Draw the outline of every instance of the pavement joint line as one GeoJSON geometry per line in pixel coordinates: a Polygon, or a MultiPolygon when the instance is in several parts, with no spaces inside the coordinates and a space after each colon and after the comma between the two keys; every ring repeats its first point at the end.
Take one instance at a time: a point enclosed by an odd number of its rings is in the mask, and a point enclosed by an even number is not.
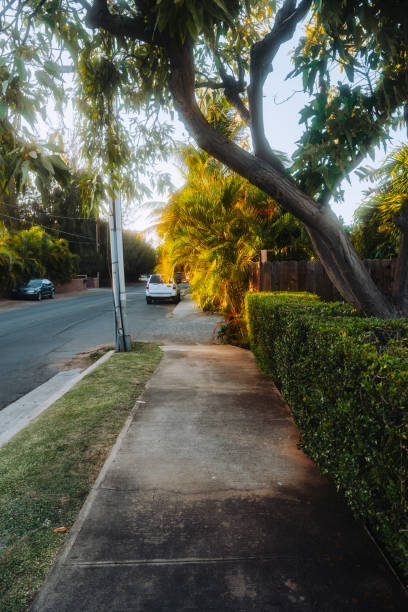
{"type": "MultiPolygon", "coordinates": [[[[254,555],[236,556],[212,558],[199,558],[194,557],[190,558],[166,559],[142,559],[117,561],[113,560],[95,561],[74,561],[65,562],[63,566],[88,568],[103,567],[159,565],[191,565],[198,564],[202,565],[209,564],[238,563],[256,561],[275,561],[278,559],[297,559],[298,555],[276,555],[272,556],[262,555],[258,556],[254,555]]],[[[307,558],[303,558],[305,561],[307,558]]]]}
{"type": "Polygon", "coordinates": [[[225,384],[222,389],[215,385],[195,385],[187,386],[176,384],[160,384],[155,388],[162,390],[162,391],[178,389],[179,390],[203,390],[216,391],[217,394],[228,393],[235,393],[239,394],[243,392],[254,393],[254,388],[249,385],[236,385],[233,387],[229,387],[225,384]],[[250,391],[246,390],[250,389],[250,391]]]}

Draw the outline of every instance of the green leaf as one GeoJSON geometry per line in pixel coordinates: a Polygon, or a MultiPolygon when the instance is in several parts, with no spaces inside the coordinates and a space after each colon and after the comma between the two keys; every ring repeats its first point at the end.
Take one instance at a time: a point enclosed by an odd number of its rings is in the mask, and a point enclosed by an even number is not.
{"type": "Polygon", "coordinates": [[[54,90],[55,86],[54,82],[46,71],[42,70],[37,70],[35,74],[39,83],[44,86],[54,90]]]}
{"type": "Polygon", "coordinates": [[[352,65],[350,64],[344,64],[344,68],[347,76],[350,81],[353,82],[354,80],[354,69],[352,65]]]}
{"type": "Polygon", "coordinates": [[[8,106],[6,103],[2,102],[0,102],[0,118],[1,120],[5,119],[7,114],[8,106]]]}
{"type": "Polygon", "coordinates": [[[234,19],[230,12],[229,11],[223,0],[214,0],[214,3],[221,9],[224,14],[228,19],[230,23],[233,23],[234,19]]]}
{"type": "Polygon", "coordinates": [[[59,65],[52,61],[47,61],[43,63],[45,70],[50,74],[59,79],[63,80],[61,74],[61,69],[59,65]]]}
{"type": "Polygon", "coordinates": [[[56,153],[63,153],[64,149],[60,146],[49,142],[42,145],[43,147],[48,149],[56,153]]]}
{"type": "Polygon", "coordinates": [[[48,158],[54,167],[57,168],[62,171],[69,173],[69,169],[65,162],[63,160],[59,155],[49,155],[48,158]]]}
{"type": "Polygon", "coordinates": [[[16,57],[15,62],[16,68],[19,76],[21,80],[25,80],[27,74],[24,66],[24,62],[22,58],[20,57],[16,57]]]}
{"type": "Polygon", "coordinates": [[[53,176],[55,173],[54,168],[48,157],[42,155],[40,158],[40,163],[42,166],[49,174],[53,176]]]}
{"type": "Polygon", "coordinates": [[[28,160],[24,160],[21,166],[21,181],[20,179],[21,186],[23,186],[27,183],[28,173],[30,169],[30,161],[28,160]]]}

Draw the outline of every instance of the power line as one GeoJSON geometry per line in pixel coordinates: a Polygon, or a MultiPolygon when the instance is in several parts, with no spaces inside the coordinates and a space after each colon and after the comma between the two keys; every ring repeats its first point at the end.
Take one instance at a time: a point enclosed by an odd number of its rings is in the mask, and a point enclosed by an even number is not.
{"type": "Polygon", "coordinates": [[[44,229],[57,232],[68,235],[81,238],[84,238],[91,243],[95,241],[87,236],[78,234],[77,234],[54,228],[48,227],[38,223],[20,219],[13,216],[8,215],[4,213],[0,213],[1,218],[2,217],[6,217],[20,222],[28,223],[32,226],[38,226],[43,228],[44,229]]]}

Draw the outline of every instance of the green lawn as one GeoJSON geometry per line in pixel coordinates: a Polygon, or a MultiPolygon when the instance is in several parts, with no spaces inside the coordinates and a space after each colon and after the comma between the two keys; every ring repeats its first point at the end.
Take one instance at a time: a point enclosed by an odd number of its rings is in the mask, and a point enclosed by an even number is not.
{"type": "Polygon", "coordinates": [[[116,353],[109,360],[83,379],[67,394],[42,414],[39,418],[0,449],[0,611],[5,612],[17,612],[28,609],[36,592],[43,582],[85,499],[136,400],[161,359],[161,351],[157,345],[135,343],[132,353],[116,353]],[[67,532],[54,533],[54,528],[67,527],[67,532]]]}

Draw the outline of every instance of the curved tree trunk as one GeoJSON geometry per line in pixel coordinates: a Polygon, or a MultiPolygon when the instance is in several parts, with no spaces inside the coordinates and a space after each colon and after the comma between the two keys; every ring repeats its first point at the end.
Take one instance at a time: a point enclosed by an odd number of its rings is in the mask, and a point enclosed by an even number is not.
{"type": "Polygon", "coordinates": [[[177,46],[170,50],[171,72],[170,87],[176,107],[182,120],[201,148],[272,197],[280,204],[305,224],[317,253],[329,277],[345,300],[363,310],[366,314],[386,318],[394,318],[398,316],[397,310],[390,300],[378,289],[364,265],[351,244],[347,235],[335,216],[329,209],[320,207],[313,199],[304,193],[287,177],[266,161],[249,153],[230,141],[219,135],[208,123],[197,105],[194,94],[194,71],[192,45],[187,41],[183,47],[177,46]]]}
{"type": "MultiPolygon", "coordinates": [[[[177,39],[165,32],[161,33],[155,28],[149,29],[143,15],[133,18],[110,13],[107,0],[94,0],[92,5],[87,5],[87,26],[100,27],[118,36],[126,36],[165,48],[169,57],[171,74],[169,84],[175,106],[184,124],[202,149],[272,197],[284,208],[304,223],[327,274],[342,296],[348,301],[368,314],[385,318],[395,318],[401,313],[408,314],[408,300],[396,300],[398,308],[377,288],[365,266],[350,243],[347,235],[333,213],[301,191],[288,176],[262,138],[255,145],[255,156],[223,137],[208,123],[198,107],[195,97],[195,76],[192,41],[188,39],[183,44],[177,39]]],[[[280,45],[293,32],[296,25],[310,7],[310,0],[303,0],[297,5],[295,1],[287,0],[276,15],[276,25],[250,58],[256,73],[259,61],[265,62],[258,76],[262,85],[266,74],[270,72],[268,66],[280,45]]],[[[258,123],[262,123],[260,115],[262,109],[255,104],[260,100],[261,92],[255,93],[253,81],[249,91],[253,111],[258,112],[258,123]]],[[[253,136],[257,142],[262,125],[257,129],[250,116],[253,136]]]]}

